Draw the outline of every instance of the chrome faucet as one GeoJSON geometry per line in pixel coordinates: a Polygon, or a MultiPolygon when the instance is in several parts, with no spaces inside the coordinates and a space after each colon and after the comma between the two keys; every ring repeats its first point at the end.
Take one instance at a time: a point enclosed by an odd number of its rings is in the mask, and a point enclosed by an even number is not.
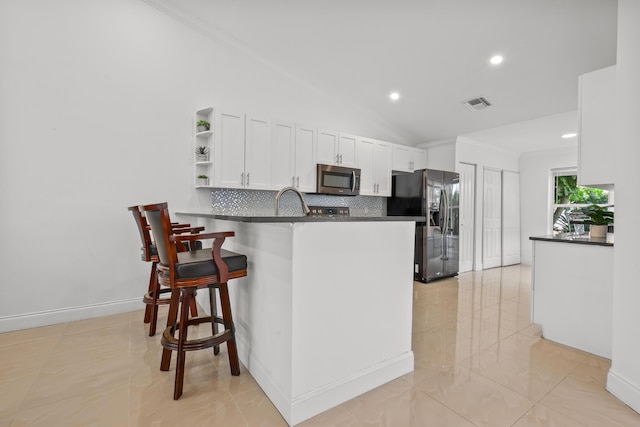
{"type": "Polygon", "coordinates": [[[293,187],[285,187],[278,192],[276,196],[275,205],[275,215],[278,216],[279,212],[279,202],[282,194],[288,191],[292,191],[296,193],[300,199],[305,215],[309,215],[311,211],[310,210],[305,202],[302,194],[297,188],[293,187]]]}

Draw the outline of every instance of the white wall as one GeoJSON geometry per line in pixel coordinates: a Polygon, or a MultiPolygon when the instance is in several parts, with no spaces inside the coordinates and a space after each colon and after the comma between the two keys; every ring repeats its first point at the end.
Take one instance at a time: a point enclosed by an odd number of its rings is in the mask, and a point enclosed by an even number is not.
{"type": "Polygon", "coordinates": [[[168,201],[173,211],[210,205],[210,193],[192,189],[192,143],[194,110],[208,106],[220,106],[312,123],[387,140],[395,140],[393,130],[381,128],[379,118],[356,112],[322,92],[224,44],[192,30],[140,0],[61,0],[56,2],[7,0],[0,2],[0,204],[2,208],[0,255],[4,289],[22,290],[21,297],[0,299],[0,331],[16,329],[142,308],[141,297],[146,288],[149,266],[139,260],[139,239],[127,207],[135,204],[168,201]]]}
{"type": "Polygon", "coordinates": [[[476,190],[475,213],[475,257],[474,270],[483,270],[482,254],[483,240],[482,220],[483,204],[483,191],[484,167],[519,172],[518,154],[494,148],[474,141],[464,137],[458,137],[456,145],[455,156],[456,164],[462,162],[477,165],[476,170],[476,190]]]}
{"type": "Polygon", "coordinates": [[[532,242],[528,239],[533,236],[549,235],[550,226],[549,222],[551,205],[550,182],[551,169],[577,167],[577,147],[552,150],[548,150],[526,153],[520,157],[520,166],[521,248],[521,262],[525,264],[532,264],[532,242]]]}
{"type": "Polygon", "coordinates": [[[637,189],[640,178],[640,169],[637,164],[640,157],[640,146],[637,142],[640,134],[640,107],[637,101],[640,95],[640,4],[637,0],[618,0],[617,92],[617,105],[616,172],[616,207],[614,261],[613,320],[613,349],[612,366],[609,372],[607,387],[611,392],[640,413],[640,341],[638,337],[638,325],[640,325],[640,286],[638,286],[638,242],[640,238],[640,228],[637,223],[640,204],[637,189]]]}

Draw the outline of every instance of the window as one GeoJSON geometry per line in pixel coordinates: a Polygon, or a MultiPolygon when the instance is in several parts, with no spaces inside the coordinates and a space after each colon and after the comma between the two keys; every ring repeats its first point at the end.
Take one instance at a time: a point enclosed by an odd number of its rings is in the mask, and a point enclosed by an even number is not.
{"type": "Polygon", "coordinates": [[[605,190],[591,187],[585,187],[577,185],[577,171],[574,169],[564,169],[560,170],[553,170],[553,194],[552,213],[553,235],[568,232],[584,232],[583,223],[584,218],[579,209],[592,204],[607,205],[609,202],[609,192],[605,190]]]}

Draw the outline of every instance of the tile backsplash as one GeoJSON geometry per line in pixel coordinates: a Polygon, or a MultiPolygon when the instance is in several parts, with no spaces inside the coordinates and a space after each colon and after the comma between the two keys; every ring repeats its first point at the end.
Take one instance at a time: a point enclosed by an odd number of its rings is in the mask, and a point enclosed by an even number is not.
{"type": "MultiPolygon", "coordinates": [[[[224,215],[259,216],[271,216],[275,214],[275,199],[277,192],[273,191],[230,189],[214,189],[211,194],[212,200],[212,213],[224,215]]],[[[345,197],[314,194],[304,194],[305,202],[310,206],[324,206],[349,207],[351,216],[386,216],[386,197],[365,196],[345,197]]],[[[298,196],[290,191],[283,194],[280,200],[279,210],[281,215],[302,215],[302,209],[298,196]]]]}

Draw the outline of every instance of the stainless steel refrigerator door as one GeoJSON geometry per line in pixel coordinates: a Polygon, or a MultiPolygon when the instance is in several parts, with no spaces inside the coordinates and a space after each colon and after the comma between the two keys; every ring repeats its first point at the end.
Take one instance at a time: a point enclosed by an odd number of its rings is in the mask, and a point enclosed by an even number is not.
{"type": "Polygon", "coordinates": [[[449,172],[444,172],[444,184],[443,188],[447,198],[447,208],[446,229],[444,232],[444,254],[443,259],[444,265],[443,267],[445,276],[452,276],[457,274],[459,269],[459,176],[457,173],[449,172]]]}
{"type": "Polygon", "coordinates": [[[444,271],[443,259],[444,244],[442,231],[444,227],[442,223],[446,220],[444,216],[446,201],[442,196],[443,192],[443,175],[442,171],[425,170],[424,174],[425,186],[425,203],[428,213],[428,221],[426,237],[424,239],[423,266],[425,266],[423,274],[422,280],[427,281],[443,277],[444,271]]]}

